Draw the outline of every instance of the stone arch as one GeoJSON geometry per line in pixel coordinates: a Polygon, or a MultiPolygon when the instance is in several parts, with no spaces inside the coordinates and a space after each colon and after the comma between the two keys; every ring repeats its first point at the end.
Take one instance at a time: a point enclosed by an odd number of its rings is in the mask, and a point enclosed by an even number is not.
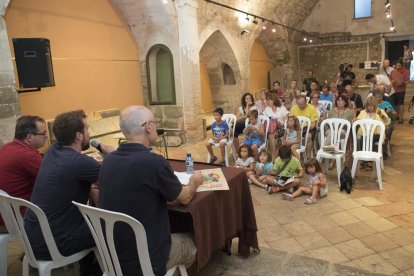
{"type": "Polygon", "coordinates": [[[208,75],[211,91],[211,95],[213,107],[222,107],[226,113],[234,113],[239,105],[242,85],[242,78],[238,62],[231,46],[228,41],[222,33],[223,32],[217,30],[206,40],[200,51],[200,62],[201,66],[205,65],[208,75]],[[225,85],[223,77],[223,72],[222,68],[223,64],[226,64],[230,67],[234,74],[234,85],[225,85]]]}

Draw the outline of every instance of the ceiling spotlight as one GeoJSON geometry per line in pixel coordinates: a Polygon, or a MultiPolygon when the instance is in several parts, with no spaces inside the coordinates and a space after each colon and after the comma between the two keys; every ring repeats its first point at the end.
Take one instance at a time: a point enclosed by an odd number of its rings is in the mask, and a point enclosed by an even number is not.
{"type": "Polygon", "coordinates": [[[247,14],[245,19],[247,23],[248,21],[249,23],[249,16],[247,14]]]}
{"type": "Polygon", "coordinates": [[[391,18],[391,13],[389,12],[387,13],[386,14],[386,18],[391,18]]]}
{"type": "Polygon", "coordinates": [[[305,41],[306,43],[307,39],[306,36],[305,38],[304,36],[303,41],[305,41]]]}
{"type": "Polygon", "coordinates": [[[164,4],[168,4],[168,0],[162,0],[163,5],[164,4]]]}
{"type": "Polygon", "coordinates": [[[266,26],[264,24],[262,27],[263,30],[266,30],[266,26]]]}
{"type": "Polygon", "coordinates": [[[395,26],[391,26],[390,29],[391,31],[395,31],[395,26]]]}
{"type": "Polygon", "coordinates": [[[250,31],[246,29],[244,29],[241,33],[241,35],[244,35],[246,33],[250,33],[250,31]]]}
{"type": "Polygon", "coordinates": [[[257,25],[258,24],[258,20],[257,22],[256,17],[254,17],[254,21],[253,19],[252,23],[257,25]]]}
{"type": "Polygon", "coordinates": [[[272,28],[272,32],[275,33],[276,31],[276,29],[274,28],[272,28]]]}
{"type": "Polygon", "coordinates": [[[391,4],[389,0],[386,0],[385,3],[385,8],[389,8],[391,4]]]}
{"type": "Polygon", "coordinates": [[[311,43],[314,41],[311,39],[308,41],[311,43]]]}

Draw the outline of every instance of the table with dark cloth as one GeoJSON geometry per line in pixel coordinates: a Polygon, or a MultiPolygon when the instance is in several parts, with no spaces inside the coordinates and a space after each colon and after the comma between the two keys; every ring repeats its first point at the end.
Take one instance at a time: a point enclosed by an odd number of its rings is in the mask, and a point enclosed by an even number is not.
{"type": "MultiPolygon", "coordinates": [[[[255,214],[252,199],[248,182],[244,172],[239,169],[228,167],[221,167],[231,190],[225,191],[217,191],[201,192],[197,193],[190,203],[186,206],[178,205],[169,205],[170,223],[172,233],[194,231],[197,249],[198,269],[202,269],[207,263],[215,250],[226,250],[230,255],[231,240],[235,237],[239,237],[238,252],[241,256],[249,257],[251,247],[258,250],[257,228],[255,214]]],[[[185,162],[176,160],[169,160],[170,164],[175,171],[185,171],[185,162]]],[[[195,162],[195,170],[218,168],[218,166],[195,162]]]]}

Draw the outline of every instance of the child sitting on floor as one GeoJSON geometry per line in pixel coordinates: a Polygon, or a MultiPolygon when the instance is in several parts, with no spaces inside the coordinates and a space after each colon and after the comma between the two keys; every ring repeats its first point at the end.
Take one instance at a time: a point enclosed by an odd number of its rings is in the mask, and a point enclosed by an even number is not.
{"type": "Polygon", "coordinates": [[[322,172],[321,166],[317,160],[312,158],[307,161],[305,165],[305,170],[308,175],[308,183],[305,185],[301,185],[296,191],[291,194],[285,193],[281,194],[283,199],[292,201],[297,197],[301,196],[302,194],[311,195],[310,197],[306,199],[305,204],[314,204],[318,202],[316,198],[317,198],[318,194],[321,198],[326,196],[328,192],[327,180],[325,176],[322,172]]]}
{"type": "Polygon", "coordinates": [[[266,186],[263,182],[268,174],[272,169],[273,165],[271,161],[271,156],[269,152],[265,151],[261,151],[259,155],[259,161],[256,163],[255,172],[251,171],[247,172],[247,175],[250,181],[257,186],[261,187],[262,188],[266,188],[266,186]]]}
{"type": "Polygon", "coordinates": [[[238,154],[239,158],[236,161],[235,167],[237,168],[241,168],[246,172],[253,171],[255,163],[255,161],[253,157],[253,152],[251,148],[246,145],[241,145],[239,149],[238,154]]]}
{"type": "Polygon", "coordinates": [[[279,157],[275,158],[273,169],[268,176],[264,179],[264,183],[268,185],[266,188],[269,194],[276,193],[280,191],[289,189],[300,185],[300,180],[303,176],[303,170],[300,161],[296,157],[292,156],[291,150],[290,146],[286,145],[282,145],[279,149],[279,157]],[[280,183],[280,181],[286,181],[288,180],[292,180],[291,182],[285,185],[280,183]]]}

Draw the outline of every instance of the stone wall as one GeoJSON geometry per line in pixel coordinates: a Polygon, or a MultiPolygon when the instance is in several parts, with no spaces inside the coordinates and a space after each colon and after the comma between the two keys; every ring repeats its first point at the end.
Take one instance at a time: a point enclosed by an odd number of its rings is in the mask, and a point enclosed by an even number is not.
{"type": "Polygon", "coordinates": [[[356,79],[358,85],[366,85],[365,75],[369,73],[377,74],[377,70],[368,70],[359,68],[359,64],[369,60],[374,61],[380,61],[382,48],[380,42],[381,39],[379,35],[370,35],[349,37],[347,33],[337,33],[333,34],[317,35],[336,38],[323,39],[319,40],[317,45],[302,45],[298,46],[299,58],[299,64],[302,73],[301,80],[305,77],[306,70],[312,69],[316,78],[322,83],[326,80],[329,82],[334,82],[339,71],[338,66],[343,63],[352,64],[356,79]],[[345,42],[343,37],[348,37],[345,42]]]}
{"type": "Polygon", "coordinates": [[[14,131],[15,121],[20,112],[18,99],[16,90],[15,89],[15,80],[9,44],[5,22],[3,17],[9,1],[7,0],[0,0],[0,144],[4,144],[6,142],[11,140],[14,135],[14,131]]]}

